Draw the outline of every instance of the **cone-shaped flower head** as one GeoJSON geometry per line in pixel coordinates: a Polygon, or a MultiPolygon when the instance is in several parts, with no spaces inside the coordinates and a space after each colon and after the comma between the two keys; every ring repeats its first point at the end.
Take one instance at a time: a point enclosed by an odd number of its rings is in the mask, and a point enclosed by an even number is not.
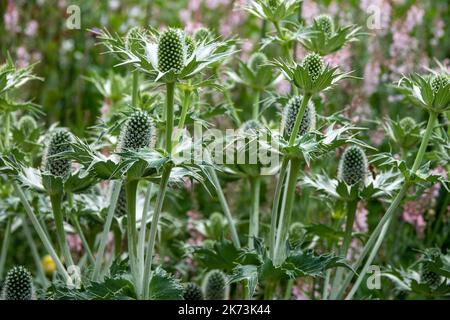
{"type": "Polygon", "coordinates": [[[417,125],[416,121],[411,117],[403,117],[405,118],[401,119],[399,123],[405,134],[407,134],[411,132],[417,125]]]}
{"type": "MultiPolygon", "coordinates": [[[[284,128],[284,134],[287,138],[291,135],[296,119],[298,113],[300,109],[300,107],[303,97],[301,96],[294,96],[288,102],[284,109],[284,113],[282,119],[282,128],[284,128]]],[[[316,118],[316,114],[314,104],[310,100],[304,112],[297,136],[298,137],[315,128],[316,118]]]]}
{"type": "Polygon", "coordinates": [[[176,72],[180,72],[184,65],[186,58],[186,49],[184,41],[184,34],[181,30],[175,29],[168,29],[161,34],[159,39],[158,48],[158,67],[161,72],[167,72],[173,70],[176,72]]]}
{"type": "Polygon", "coordinates": [[[422,283],[426,283],[430,288],[435,289],[442,283],[442,277],[438,274],[430,270],[429,271],[429,267],[426,263],[423,267],[420,279],[422,283]]]}
{"type": "Polygon", "coordinates": [[[52,133],[45,152],[43,158],[43,166],[44,170],[49,172],[55,176],[64,177],[70,174],[71,166],[70,160],[64,159],[59,158],[57,155],[63,152],[70,151],[71,149],[70,143],[72,139],[71,133],[64,129],[58,129],[52,133]]]}
{"type": "Polygon", "coordinates": [[[250,58],[248,64],[250,69],[255,72],[259,70],[260,66],[267,62],[267,58],[264,53],[259,52],[255,52],[257,53],[253,53],[250,58]]]}
{"type": "Polygon", "coordinates": [[[227,291],[226,276],[221,271],[217,270],[213,270],[206,275],[204,282],[204,294],[206,300],[225,300],[227,291]]]}
{"type": "Polygon", "coordinates": [[[126,215],[127,213],[126,191],[124,184],[122,184],[115,210],[115,213],[116,217],[121,217],[126,215]]]}
{"type": "Polygon", "coordinates": [[[22,266],[15,266],[8,272],[5,281],[3,291],[3,299],[8,300],[31,300],[33,296],[33,290],[32,277],[30,273],[27,269],[22,266]]]}
{"type": "Polygon", "coordinates": [[[185,287],[183,294],[184,301],[185,300],[191,301],[198,300],[203,300],[203,294],[201,289],[197,284],[193,283],[188,283],[185,287]]]}
{"type": "Polygon", "coordinates": [[[133,112],[126,121],[121,133],[119,141],[119,151],[134,150],[138,150],[145,147],[153,147],[155,140],[155,127],[153,122],[150,116],[144,111],[138,111],[133,112]]]}
{"type": "Polygon", "coordinates": [[[196,45],[194,40],[190,35],[186,34],[184,39],[186,48],[185,47],[186,53],[186,58],[190,58],[193,53],[195,49],[196,45]]]}
{"type": "Polygon", "coordinates": [[[315,53],[310,53],[304,58],[302,62],[302,66],[306,69],[313,82],[317,79],[324,69],[324,64],[323,60],[321,56],[315,53]]]}
{"type": "Polygon", "coordinates": [[[338,174],[339,178],[349,185],[353,185],[364,181],[368,171],[368,163],[367,158],[363,150],[358,146],[349,146],[344,152],[340,161],[339,165],[338,174]]]}
{"type": "Polygon", "coordinates": [[[441,88],[445,86],[449,83],[449,79],[448,75],[442,73],[433,76],[431,81],[431,85],[434,93],[435,93],[441,88]]]}
{"type": "Polygon", "coordinates": [[[323,14],[325,15],[320,15],[315,17],[314,19],[320,29],[325,35],[328,38],[330,38],[334,31],[334,23],[332,19],[329,15],[327,15],[323,14]]]}
{"type": "Polygon", "coordinates": [[[18,128],[23,132],[25,136],[28,136],[31,132],[37,128],[37,124],[34,118],[28,115],[24,115],[26,116],[21,117],[18,122],[18,128]]]}

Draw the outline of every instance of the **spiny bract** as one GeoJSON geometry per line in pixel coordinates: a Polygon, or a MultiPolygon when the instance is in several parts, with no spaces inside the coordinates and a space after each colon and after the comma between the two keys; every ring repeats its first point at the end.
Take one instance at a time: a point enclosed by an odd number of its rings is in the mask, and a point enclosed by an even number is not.
{"type": "Polygon", "coordinates": [[[28,115],[25,115],[20,118],[17,125],[18,125],[18,128],[26,135],[30,134],[31,132],[37,128],[37,124],[34,118],[28,115]]]}
{"type": "Polygon", "coordinates": [[[145,30],[140,27],[135,27],[131,28],[127,33],[125,37],[125,48],[130,51],[134,53],[145,54],[145,48],[140,38],[141,34],[145,32],[145,30]]]}
{"type": "Polygon", "coordinates": [[[444,87],[449,84],[449,79],[448,75],[442,73],[433,76],[431,82],[432,89],[435,94],[440,88],[444,87]]]}
{"type": "Polygon", "coordinates": [[[402,119],[401,119],[399,123],[405,134],[410,133],[417,125],[416,121],[411,117],[406,117],[402,119]]]}
{"type": "Polygon", "coordinates": [[[186,58],[186,50],[184,40],[184,34],[181,30],[175,29],[168,29],[161,34],[159,39],[158,50],[158,67],[160,71],[164,73],[173,70],[177,73],[181,71],[184,65],[186,58]]]}
{"type": "Polygon", "coordinates": [[[22,266],[14,266],[7,274],[4,285],[3,292],[3,299],[8,300],[31,300],[33,295],[32,277],[30,273],[27,269],[22,266]]]}
{"type": "Polygon", "coordinates": [[[226,276],[220,270],[214,270],[206,275],[204,285],[204,294],[206,300],[224,300],[226,297],[226,276]]]}
{"type": "Polygon", "coordinates": [[[64,129],[58,129],[52,133],[50,139],[43,157],[43,164],[44,170],[49,172],[55,176],[63,177],[67,176],[70,172],[71,168],[71,164],[70,160],[58,158],[57,155],[63,152],[70,151],[71,149],[70,143],[72,139],[71,133],[64,129]]]}
{"type": "Polygon", "coordinates": [[[126,122],[124,127],[121,133],[119,141],[119,151],[133,150],[137,151],[138,150],[145,147],[152,147],[154,143],[155,129],[154,123],[151,118],[147,113],[148,112],[138,110],[133,112],[129,117],[126,122]]]}
{"type": "Polygon", "coordinates": [[[323,71],[324,67],[324,63],[322,57],[319,55],[315,53],[310,53],[303,59],[302,63],[302,67],[306,69],[310,77],[313,82],[320,76],[323,71]]]}
{"type": "Polygon", "coordinates": [[[255,72],[260,68],[260,66],[267,62],[267,58],[266,55],[260,52],[255,52],[257,53],[252,54],[249,60],[248,64],[250,69],[255,72]]]}
{"type": "MultiPolygon", "coordinates": [[[[287,138],[291,135],[296,119],[298,113],[300,109],[300,107],[303,97],[301,96],[293,96],[289,101],[285,107],[283,116],[282,121],[283,121],[282,126],[284,129],[284,134],[287,138]]],[[[298,137],[315,128],[316,118],[316,114],[314,104],[310,100],[304,112],[297,136],[298,137]]]]}
{"type": "Polygon", "coordinates": [[[363,182],[367,174],[368,167],[368,163],[367,158],[363,150],[358,146],[349,146],[344,152],[341,159],[340,158],[338,177],[342,180],[349,185],[353,185],[357,183],[363,182]]]}
{"type": "Polygon", "coordinates": [[[334,31],[334,23],[332,19],[329,15],[318,15],[320,16],[316,16],[314,19],[320,29],[325,35],[328,38],[330,38],[334,31]]]}
{"type": "Polygon", "coordinates": [[[188,283],[185,287],[183,294],[184,301],[185,300],[193,301],[196,300],[203,300],[203,294],[200,287],[197,284],[193,283],[188,283]]]}

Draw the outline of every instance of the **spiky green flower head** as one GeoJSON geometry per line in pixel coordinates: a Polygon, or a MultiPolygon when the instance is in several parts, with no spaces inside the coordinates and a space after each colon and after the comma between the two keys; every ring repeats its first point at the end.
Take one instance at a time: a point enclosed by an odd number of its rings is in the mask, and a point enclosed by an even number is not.
{"type": "Polygon", "coordinates": [[[442,277],[438,274],[430,270],[428,265],[424,264],[421,274],[421,275],[420,279],[422,283],[426,283],[430,288],[435,289],[439,287],[442,282],[442,277]]]}
{"type": "Polygon", "coordinates": [[[116,217],[121,217],[126,215],[127,213],[127,208],[126,193],[126,189],[123,183],[122,185],[119,194],[115,210],[115,213],[116,217]]]}
{"type": "Polygon", "coordinates": [[[255,52],[257,53],[253,53],[249,59],[248,64],[249,67],[252,71],[257,72],[261,66],[267,62],[268,60],[265,54],[261,52],[255,52]]]}
{"type": "Polygon", "coordinates": [[[433,76],[431,82],[432,89],[435,94],[439,89],[448,85],[449,81],[449,76],[443,73],[441,73],[433,76]]]}
{"type": "Polygon", "coordinates": [[[33,296],[33,290],[32,277],[29,271],[25,267],[21,266],[15,266],[7,273],[3,289],[3,299],[8,300],[31,300],[33,296]]]}
{"type": "Polygon", "coordinates": [[[25,136],[27,136],[37,128],[37,124],[34,118],[28,115],[25,115],[21,117],[18,122],[18,128],[23,132],[25,136]]]}
{"type": "Polygon", "coordinates": [[[43,166],[44,170],[51,173],[52,175],[60,177],[65,177],[69,175],[71,170],[71,161],[67,159],[60,159],[57,155],[63,152],[70,151],[71,149],[72,136],[70,132],[65,129],[56,129],[51,135],[44,154],[43,159],[43,166]]]}
{"type": "Polygon", "coordinates": [[[157,53],[158,55],[158,67],[160,71],[164,73],[172,70],[177,73],[181,71],[185,64],[186,56],[185,36],[184,32],[178,29],[171,28],[161,33],[159,40],[157,53]]]}
{"type": "Polygon", "coordinates": [[[367,158],[363,150],[358,146],[349,146],[344,152],[340,161],[338,171],[338,175],[339,179],[344,181],[346,184],[351,185],[364,182],[368,172],[368,163],[367,158]]]}
{"type": "Polygon", "coordinates": [[[314,20],[321,31],[325,34],[326,38],[330,38],[334,31],[334,23],[332,19],[329,15],[323,14],[315,17],[314,20]]]}
{"type": "Polygon", "coordinates": [[[211,270],[206,276],[204,280],[204,289],[203,287],[204,295],[206,300],[225,300],[227,296],[228,287],[226,281],[226,276],[222,271],[218,270],[211,270]]]}
{"type": "Polygon", "coordinates": [[[194,38],[196,42],[202,42],[206,40],[211,40],[213,36],[210,30],[204,27],[200,27],[202,28],[197,29],[194,34],[194,38]]]}
{"type": "MultiPolygon", "coordinates": [[[[300,108],[303,97],[301,96],[295,96],[290,99],[285,107],[282,119],[282,123],[283,133],[285,137],[290,137],[300,108]]],[[[314,103],[310,100],[305,110],[299,129],[297,136],[298,137],[302,136],[307,132],[315,129],[316,119],[316,113],[314,103]]]]}
{"type": "Polygon", "coordinates": [[[279,1],[281,0],[268,0],[268,4],[270,8],[274,9],[279,5],[279,1]]]}
{"type": "Polygon", "coordinates": [[[411,117],[405,117],[401,119],[399,123],[401,127],[405,134],[407,134],[411,133],[414,128],[416,128],[417,124],[417,122],[411,117]]]}
{"type": "Polygon", "coordinates": [[[127,33],[125,37],[125,48],[130,51],[134,53],[137,53],[142,55],[145,54],[145,48],[141,39],[142,34],[146,31],[142,28],[137,26],[132,28],[131,28],[127,33]]]}
{"type": "Polygon", "coordinates": [[[303,239],[305,232],[304,226],[302,223],[298,222],[295,222],[290,226],[289,231],[289,239],[294,242],[299,241],[302,239],[303,239]]]}
{"type": "Polygon", "coordinates": [[[263,129],[263,127],[261,123],[256,120],[252,119],[245,122],[241,125],[240,130],[245,133],[245,132],[254,131],[258,131],[262,129],[263,129]]]}
{"type": "Polygon", "coordinates": [[[196,47],[195,41],[194,40],[190,35],[186,34],[185,33],[184,43],[185,41],[186,59],[187,59],[191,57],[196,47]]]}
{"type": "Polygon", "coordinates": [[[153,147],[156,139],[154,139],[156,132],[155,126],[153,121],[146,111],[136,110],[130,115],[126,121],[121,133],[119,140],[119,151],[133,150],[136,151],[143,148],[148,147],[153,147]]]}
{"type": "Polygon", "coordinates": [[[188,283],[185,287],[183,294],[183,299],[186,300],[190,301],[203,300],[203,294],[201,289],[197,284],[193,283],[188,283]]]}
{"type": "Polygon", "coordinates": [[[303,59],[302,63],[302,67],[306,69],[310,77],[313,82],[320,76],[324,69],[324,63],[322,57],[316,53],[310,53],[303,59]]]}

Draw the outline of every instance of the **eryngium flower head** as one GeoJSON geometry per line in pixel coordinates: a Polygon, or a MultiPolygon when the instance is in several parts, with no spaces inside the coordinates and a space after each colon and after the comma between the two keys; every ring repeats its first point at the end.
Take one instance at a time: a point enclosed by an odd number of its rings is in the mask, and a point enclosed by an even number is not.
{"type": "Polygon", "coordinates": [[[183,294],[183,299],[186,300],[192,301],[197,300],[203,300],[203,294],[201,289],[197,284],[193,283],[188,283],[185,287],[183,294]]]}
{"type": "Polygon", "coordinates": [[[250,69],[255,72],[259,69],[260,66],[267,62],[267,58],[264,53],[259,52],[255,52],[257,53],[252,54],[249,60],[248,64],[250,69]]]}
{"type": "Polygon", "coordinates": [[[351,146],[346,149],[343,154],[339,164],[338,175],[339,178],[349,185],[353,185],[357,183],[363,182],[367,174],[368,168],[368,163],[367,158],[363,150],[358,146],[351,146]]]}
{"type": "Polygon", "coordinates": [[[334,31],[334,23],[332,19],[329,15],[327,15],[323,14],[325,15],[320,15],[315,17],[314,19],[316,23],[322,32],[325,34],[326,38],[330,38],[334,31]]]}
{"type": "Polygon", "coordinates": [[[314,82],[324,70],[324,64],[323,60],[321,56],[315,53],[310,53],[303,59],[302,63],[302,67],[306,69],[312,81],[314,82]]]}
{"type": "Polygon", "coordinates": [[[186,53],[186,58],[192,57],[191,56],[195,49],[196,45],[194,40],[190,35],[186,34],[184,39],[186,48],[185,47],[186,53]]]}
{"type": "Polygon", "coordinates": [[[27,136],[33,131],[37,128],[37,124],[34,118],[28,115],[25,115],[20,118],[18,122],[18,128],[23,132],[25,136],[27,136]]]}
{"type": "Polygon", "coordinates": [[[405,118],[401,119],[399,123],[401,127],[405,134],[410,133],[417,125],[416,121],[411,117],[403,117],[405,118]]]}
{"type": "Polygon", "coordinates": [[[136,151],[142,148],[147,147],[152,147],[154,143],[155,129],[154,123],[149,115],[144,111],[137,110],[132,113],[126,121],[121,133],[119,140],[119,151],[133,150],[136,151]]]}
{"type": "Polygon", "coordinates": [[[206,275],[204,283],[204,294],[206,300],[224,300],[226,297],[227,286],[226,281],[226,276],[220,270],[214,270],[206,275]]]}
{"type": "MultiPolygon", "coordinates": [[[[282,123],[283,133],[287,138],[291,135],[296,119],[298,113],[300,109],[300,107],[303,97],[301,96],[294,96],[288,102],[284,109],[284,113],[282,119],[282,123]]],[[[299,129],[297,136],[298,137],[315,128],[316,118],[316,114],[314,105],[312,101],[309,101],[304,113],[299,129]]]]}
{"type": "Polygon", "coordinates": [[[430,288],[434,289],[438,288],[441,283],[442,283],[442,279],[440,275],[428,269],[430,268],[425,264],[422,271],[420,279],[422,283],[426,283],[430,288]]]}
{"type": "Polygon", "coordinates": [[[258,131],[264,128],[263,127],[257,120],[252,119],[245,122],[241,125],[240,130],[245,133],[245,132],[254,131],[258,131]]]}
{"type": "Polygon", "coordinates": [[[158,48],[158,67],[160,71],[164,73],[173,70],[177,73],[181,71],[184,65],[186,58],[186,50],[184,40],[184,34],[181,30],[175,29],[168,29],[161,34],[159,39],[158,48]]]}
{"type": "Polygon", "coordinates": [[[449,79],[448,75],[442,73],[440,74],[434,75],[431,81],[431,85],[434,93],[435,93],[441,88],[445,86],[449,83],[449,79]]]}
{"type": "Polygon", "coordinates": [[[122,184],[119,194],[115,210],[115,213],[116,217],[121,217],[126,215],[127,213],[127,207],[126,194],[126,190],[124,184],[122,184]]]}
{"type": "Polygon", "coordinates": [[[7,273],[4,285],[3,292],[3,299],[8,300],[31,300],[33,296],[33,291],[32,278],[30,273],[27,269],[22,266],[15,266],[7,273]]]}
{"type": "Polygon", "coordinates": [[[212,34],[210,30],[204,27],[201,27],[195,31],[194,36],[195,41],[200,42],[204,41],[205,40],[211,40],[212,38],[212,34]]]}
{"type": "Polygon", "coordinates": [[[71,166],[70,160],[57,157],[57,155],[63,152],[70,151],[71,149],[70,143],[72,139],[71,133],[64,129],[59,129],[54,131],[51,136],[45,152],[43,158],[43,166],[44,170],[49,172],[55,176],[64,177],[70,174],[71,166]]]}

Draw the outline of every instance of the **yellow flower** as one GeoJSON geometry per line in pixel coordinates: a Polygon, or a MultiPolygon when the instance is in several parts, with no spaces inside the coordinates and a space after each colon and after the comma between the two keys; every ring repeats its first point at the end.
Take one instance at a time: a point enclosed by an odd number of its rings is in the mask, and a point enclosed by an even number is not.
{"type": "Polygon", "coordinates": [[[54,261],[50,255],[46,255],[42,258],[41,262],[44,270],[47,275],[52,275],[56,270],[56,265],[54,261]]]}

